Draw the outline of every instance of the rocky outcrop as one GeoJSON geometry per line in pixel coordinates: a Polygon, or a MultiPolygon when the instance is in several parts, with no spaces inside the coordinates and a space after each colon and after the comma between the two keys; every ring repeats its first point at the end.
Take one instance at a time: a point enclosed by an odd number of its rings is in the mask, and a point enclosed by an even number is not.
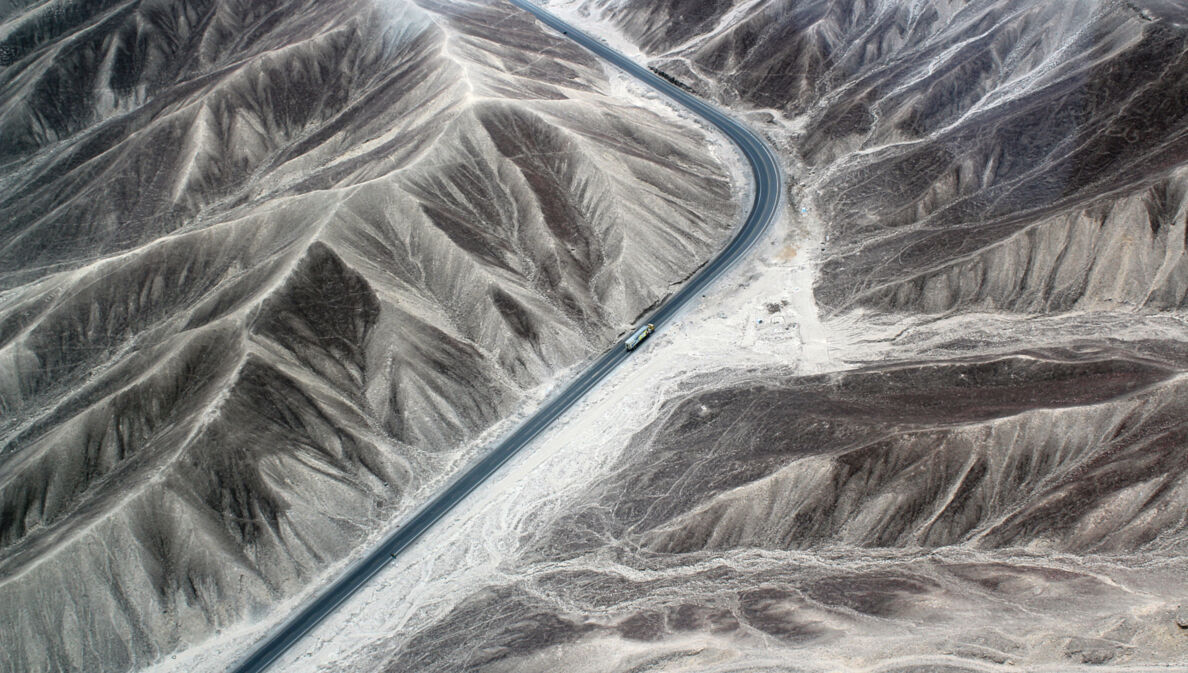
{"type": "Polygon", "coordinates": [[[939,661],[950,671],[984,671],[995,665],[1139,664],[1178,661],[1187,653],[1163,603],[1182,586],[1180,557],[1188,544],[1188,485],[1182,468],[1184,360],[1167,352],[1163,358],[1120,350],[1093,354],[1051,350],[996,358],[878,366],[820,376],[735,378],[729,386],[690,385],[688,394],[667,401],[654,422],[635,433],[619,461],[557,508],[540,504],[518,529],[522,543],[485,585],[461,594],[447,614],[426,621],[415,635],[394,635],[353,659],[356,666],[369,652],[385,664],[376,670],[593,670],[786,669],[788,660],[846,670],[928,670],[939,661]]]}
{"type": "Polygon", "coordinates": [[[803,193],[821,213],[830,235],[815,289],[818,301],[832,314],[863,307],[889,311],[933,313],[978,309],[1038,312],[1107,307],[1153,310],[1185,307],[1185,175],[1188,147],[1183,111],[1188,45],[1184,11],[1159,2],[1043,5],[1008,0],[967,3],[765,2],[716,5],[605,0],[576,3],[585,14],[613,22],[667,69],[724,100],[777,111],[789,124],[787,148],[803,193]]]}

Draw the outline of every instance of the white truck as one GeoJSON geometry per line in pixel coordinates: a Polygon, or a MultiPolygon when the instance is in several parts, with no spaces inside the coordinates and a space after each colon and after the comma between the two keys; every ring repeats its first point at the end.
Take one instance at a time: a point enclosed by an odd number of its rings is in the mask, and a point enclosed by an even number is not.
{"type": "Polygon", "coordinates": [[[641,327],[637,330],[626,340],[625,345],[626,350],[630,351],[637,347],[642,341],[654,331],[654,325],[650,323],[641,327]]]}

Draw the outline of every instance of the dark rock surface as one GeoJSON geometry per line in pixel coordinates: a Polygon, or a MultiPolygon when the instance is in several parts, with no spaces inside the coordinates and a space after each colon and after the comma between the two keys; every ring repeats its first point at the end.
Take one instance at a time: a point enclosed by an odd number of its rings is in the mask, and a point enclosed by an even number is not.
{"type": "Polygon", "coordinates": [[[638,436],[652,438],[649,448],[612,472],[623,485],[586,512],[577,513],[563,543],[548,543],[559,552],[588,526],[591,540],[607,535],[639,537],[640,545],[669,554],[741,546],[789,550],[826,542],[885,547],[936,547],[960,544],[1023,547],[1037,542],[1066,551],[1132,551],[1146,544],[1182,546],[1186,524],[1181,511],[1182,453],[1185,431],[1177,372],[1166,364],[1127,358],[1091,360],[1064,353],[1037,354],[986,362],[956,362],[862,370],[823,376],[712,389],[672,402],[657,426],[644,429],[638,436]],[[1095,525],[1091,518],[1133,497],[1132,509],[1095,525]]]}
{"type": "Polygon", "coordinates": [[[732,5],[695,2],[646,3],[593,0],[581,8],[614,22],[668,70],[701,83],[701,89],[742,105],[772,109],[797,123],[786,147],[807,199],[820,211],[831,236],[815,293],[824,310],[836,312],[860,306],[884,310],[938,312],[972,308],[1041,312],[1100,307],[1184,308],[1188,291],[1185,159],[1188,155],[1188,38],[1183,9],[1170,2],[1036,3],[1025,0],[958,2],[881,3],[820,0],[753,3],[724,19],[732,5]]]}
{"type": "Polygon", "coordinates": [[[521,545],[500,571],[505,583],[477,590],[386,656],[385,671],[698,670],[815,670],[819,667],[980,671],[996,664],[1051,663],[1061,665],[1151,664],[1182,660],[1188,646],[1153,605],[1175,590],[1185,566],[1173,562],[1188,550],[1188,476],[1184,472],[1185,395],[1182,357],[1161,361],[1125,352],[1084,356],[1069,352],[1040,352],[991,361],[957,361],[872,367],[824,376],[761,378],[724,387],[690,386],[689,394],[667,401],[656,421],[636,433],[622,458],[580,492],[566,494],[567,512],[539,529],[520,528],[521,545]],[[895,655],[914,663],[891,665],[895,655]]]}

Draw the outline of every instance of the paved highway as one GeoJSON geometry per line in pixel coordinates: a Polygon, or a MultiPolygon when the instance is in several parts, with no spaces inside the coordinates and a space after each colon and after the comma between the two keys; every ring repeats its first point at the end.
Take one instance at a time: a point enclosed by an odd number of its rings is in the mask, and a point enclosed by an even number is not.
{"type": "MultiPolygon", "coordinates": [[[[348,570],[258,644],[255,650],[231,669],[236,673],[255,673],[263,671],[405,549],[411,545],[462,500],[633,353],[647,351],[647,341],[634,351],[627,351],[620,341],[517,429],[466,470],[365,557],[348,570]]],[[[595,39],[525,0],[508,0],[577,43],[694,112],[719,129],[740,148],[754,174],[754,201],[744,224],[717,257],[707,264],[644,322],[654,323],[657,331],[733,263],[739,260],[766,231],[781,206],[783,174],[772,150],[759,137],[710,104],[681,89],[595,39]]]]}

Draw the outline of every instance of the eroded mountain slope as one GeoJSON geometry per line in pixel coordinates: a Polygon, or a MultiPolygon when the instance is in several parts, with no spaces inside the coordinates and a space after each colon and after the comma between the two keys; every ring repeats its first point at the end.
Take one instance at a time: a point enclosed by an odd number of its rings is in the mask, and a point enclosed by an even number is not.
{"type": "MultiPolygon", "coordinates": [[[[1182,353],[1121,348],[1080,352],[1046,350],[996,359],[891,364],[820,376],[779,376],[768,370],[725,386],[690,380],[686,392],[664,403],[654,421],[623,440],[628,447],[594,479],[570,479],[553,467],[560,498],[542,497],[524,508],[533,487],[507,479],[519,492],[503,504],[521,510],[511,533],[522,542],[502,551],[495,571],[444,572],[455,585],[470,586],[414,634],[396,633],[352,654],[348,666],[388,671],[702,670],[725,671],[867,670],[932,671],[1026,670],[1046,665],[1074,671],[1088,664],[1164,665],[1185,660],[1188,645],[1174,622],[1175,592],[1182,587],[1188,489],[1181,458],[1185,439],[1182,353]]],[[[485,555],[473,549],[459,554],[477,564],[485,555]]]]}
{"type": "Polygon", "coordinates": [[[1184,99],[1188,89],[1188,14],[1168,3],[1086,1],[1055,4],[1008,0],[976,2],[854,2],[830,0],[722,3],[603,1],[556,3],[614,23],[646,50],[655,63],[714,97],[772,111],[785,121],[787,150],[807,201],[816,208],[830,237],[816,284],[816,297],[829,312],[863,306],[884,310],[937,312],[973,308],[1036,312],[1116,306],[1183,309],[1187,290],[1184,159],[1188,152],[1184,99]]]}
{"type": "Polygon", "coordinates": [[[594,60],[496,2],[73,2],[50,0],[10,9],[0,28],[0,302],[0,623],[0,670],[123,670],[139,667],[249,617],[263,617],[277,600],[292,595],[448,474],[476,435],[515,410],[528,391],[607,344],[719,245],[734,217],[730,178],[711,155],[700,132],[660,108],[630,107],[594,60]]]}

